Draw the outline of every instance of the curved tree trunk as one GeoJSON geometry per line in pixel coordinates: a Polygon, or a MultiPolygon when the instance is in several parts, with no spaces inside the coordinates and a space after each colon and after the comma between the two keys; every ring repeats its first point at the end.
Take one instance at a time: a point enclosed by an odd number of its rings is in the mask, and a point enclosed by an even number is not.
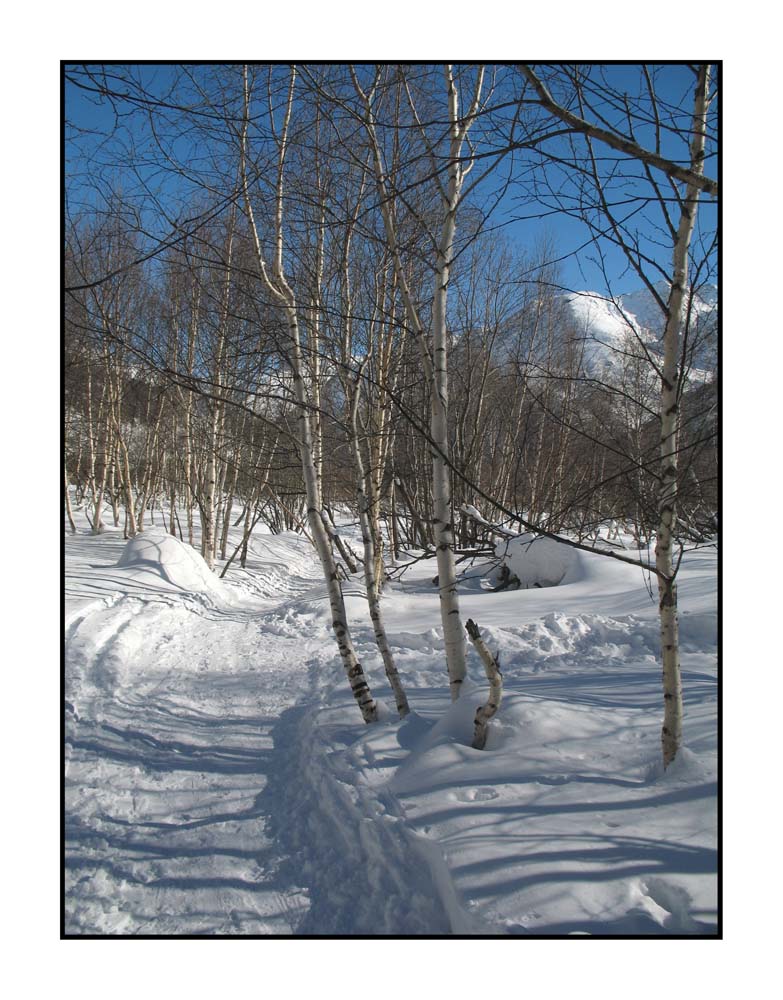
{"type": "Polygon", "coordinates": [[[319,477],[310,416],[311,405],[304,382],[304,364],[295,295],[285,277],[283,265],[283,207],[284,169],[288,128],[293,105],[295,70],[292,66],[284,121],[278,140],[279,149],[275,227],[275,254],[270,277],[256,224],[248,187],[246,154],[250,96],[246,65],[244,71],[244,120],[240,138],[240,177],[246,210],[260,275],[267,289],[280,306],[287,322],[289,351],[288,360],[292,373],[295,397],[298,408],[298,444],[307,501],[307,517],[312,537],[324,574],[332,616],[332,627],[351,690],[365,722],[377,721],[377,708],[353,645],[336,565],[322,515],[319,477]]]}
{"type": "Polygon", "coordinates": [[[488,699],[485,705],[479,707],[474,720],[474,738],[472,743],[473,749],[485,749],[488,732],[488,724],[490,720],[497,712],[500,706],[502,698],[502,675],[499,668],[497,657],[492,654],[484,642],[477,624],[469,618],[465,626],[467,632],[484,665],[490,688],[488,699]]]}
{"type": "Polygon", "coordinates": [[[364,547],[364,572],[369,610],[377,646],[381,654],[387,678],[394,694],[397,710],[401,719],[409,714],[410,709],[391,650],[386,633],[381,609],[375,569],[374,535],[370,515],[370,505],[366,489],[367,477],[362,456],[359,438],[357,415],[360,392],[359,380],[357,381],[351,406],[351,414],[352,446],[357,479],[357,489],[360,525],[364,547]]]}

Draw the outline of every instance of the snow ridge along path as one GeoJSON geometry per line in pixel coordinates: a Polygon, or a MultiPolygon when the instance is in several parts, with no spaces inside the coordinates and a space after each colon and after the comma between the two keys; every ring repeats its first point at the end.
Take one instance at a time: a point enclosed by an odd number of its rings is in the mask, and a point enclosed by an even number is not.
{"type": "Polygon", "coordinates": [[[393,713],[360,585],[355,578],[343,585],[359,654],[381,707],[381,722],[364,727],[345,685],[329,627],[328,603],[312,547],[301,536],[254,533],[247,572],[232,568],[227,583],[207,574],[196,552],[154,528],[126,546],[116,532],[66,537],[66,933],[72,935],[491,934],[714,934],[716,929],[715,668],[714,552],[694,553],[683,569],[681,600],[688,747],[666,776],[657,768],[660,704],[656,614],[640,575],[589,557],[568,586],[493,595],[479,573],[464,586],[465,613],[475,615],[491,648],[499,650],[507,688],[503,709],[491,727],[487,752],[471,749],[472,716],[486,692],[480,684],[451,706],[443,665],[443,643],[427,566],[387,589],[384,599],[389,635],[414,711],[403,723],[393,713]]]}
{"type": "Polygon", "coordinates": [[[376,805],[357,799],[354,787],[332,780],[319,759],[312,720],[342,677],[333,669],[325,601],[314,557],[302,538],[254,542],[258,565],[255,590],[288,591],[283,600],[232,596],[228,588],[203,587],[201,595],[179,589],[172,573],[157,571],[153,560],[133,557],[133,541],[116,564],[85,563],[106,548],[103,538],[78,537],[70,542],[68,590],[72,606],[66,624],[66,934],[173,934],[410,933],[450,933],[425,861],[412,865],[403,841],[374,820],[376,805]],[[105,596],[78,604],[95,591],[105,596]],[[298,574],[285,576],[285,562],[298,574]]]}

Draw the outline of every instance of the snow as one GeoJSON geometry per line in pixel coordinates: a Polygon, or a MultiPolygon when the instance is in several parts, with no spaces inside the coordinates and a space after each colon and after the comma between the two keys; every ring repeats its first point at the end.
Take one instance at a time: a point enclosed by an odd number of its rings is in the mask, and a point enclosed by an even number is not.
{"type": "Polygon", "coordinates": [[[634,338],[643,338],[643,331],[633,315],[612,300],[589,290],[567,293],[564,297],[574,319],[579,336],[584,339],[584,368],[590,372],[620,366],[629,344],[634,338]]]}
{"type": "MultiPolygon", "coordinates": [[[[577,333],[584,344],[583,367],[587,373],[609,375],[619,371],[628,355],[643,356],[642,344],[654,353],[660,349],[659,340],[663,333],[664,317],[658,302],[646,287],[613,298],[585,290],[566,293],[563,297],[575,324],[577,333]]],[[[690,313],[693,326],[703,338],[704,331],[717,324],[717,305],[718,291],[715,285],[705,284],[694,294],[690,304],[690,313]]],[[[700,346],[689,373],[692,382],[707,381],[714,366],[714,335],[700,346]]],[[[669,299],[669,284],[662,281],[654,287],[664,303],[669,299]]]]}
{"type": "Polygon", "coordinates": [[[216,597],[225,597],[225,591],[215,574],[211,572],[202,556],[193,548],[170,534],[162,527],[152,527],[128,541],[117,563],[118,567],[130,568],[136,581],[143,580],[145,573],[160,578],[174,587],[187,592],[212,595],[216,597]]]}
{"type": "MultiPolygon", "coordinates": [[[[561,565],[557,544],[512,543],[513,559],[563,574],[557,586],[492,592],[490,567],[478,567],[461,590],[462,615],[476,619],[504,674],[504,698],[484,752],[471,749],[473,714],[487,694],[482,665],[469,647],[469,678],[458,703],[450,702],[432,563],[418,563],[384,591],[383,604],[389,636],[413,713],[398,721],[372,634],[360,573],[342,584],[357,650],[382,711],[380,723],[364,726],[348,689],[332,638],[326,593],[312,547],[302,536],[253,533],[246,570],[233,566],[220,582],[195,551],[155,527],[126,544],[114,528],[93,538],[79,513],[79,534],[66,537],[66,779],[65,929],[67,934],[262,935],[320,934],[623,935],[714,935],[717,918],[716,552],[708,547],[685,555],[679,580],[686,746],[665,774],[658,763],[661,703],[656,602],[640,569],[570,548],[561,565]]],[[[352,542],[357,526],[340,524],[341,534],[352,542]]]]}
{"type": "MultiPolygon", "coordinates": [[[[662,333],[664,324],[664,315],[656,300],[646,287],[621,295],[619,301],[624,311],[633,315],[638,324],[657,336],[662,333]]],[[[718,287],[713,284],[704,284],[694,293],[691,303],[691,316],[693,320],[701,322],[715,317],[718,298],[718,287]]],[[[655,283],[655,290],[665,304],[668,300],[671,286],[665,280],[655,283]]]]}
{"type": "Polygon", "coordinates": [[[496,554],[519,580],[522,587],[554,587],[566,581],[574,582],[580,577],[581,563],[578,550],[550,538],[525,533],[509,540],[504,540],[496,542],[496,554]]]}

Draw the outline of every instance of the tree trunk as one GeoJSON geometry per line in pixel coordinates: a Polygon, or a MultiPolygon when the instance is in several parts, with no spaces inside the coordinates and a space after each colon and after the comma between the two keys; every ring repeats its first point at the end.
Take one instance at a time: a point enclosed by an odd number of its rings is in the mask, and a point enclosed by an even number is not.
{"type": "Polygon", "coordinates": [[[329,536],[324,526],[323,513],[319,508],[320,494],[308,409],[302,374],[301,350],[299,345],[298,322],[294,305],[290,303],[286,310],[291,341],[295,391],[299,408],[300,454],[307,498],[307,516],[313,541],[324,572],[332,616],[332,625],[341,658],[353,694],[365,722],[376,721],[378,717],[376,704],[373,699],[361,665],[356,655],[351,636],[336,564],[333,557],[329,536]]]}
{"type": "Polygon", "coordinates": [[[76,534],[77,530],[74,519],[70,500],[68,474],[67,471],[67,467],[64,463],[64,495],[66,512],[72,534],[76,534]]]}
{"type": "Polygon", "coordinates": [[[446,317],[447,293],[456,227],[456,219],[466,170],[460,162],[464,141],[478,108],[483,81],[483,66],[477,70],[473,100],[465,118],[460,118],[458,93],[451,66],[447,65],[444,70],[447,93],[449,132],[449,155],[447,180],[445,186],[436,174],[442,209],[441,228],[436,249],[434,273],[434,296],[431,327],[431,347],[409,287],[397,241],[397,232],[390,199],[395,192],[389,190],[372,106],[375,84],[369,94],[365,93],[352,70],[354,86],[364,105],[365,113],[364,124],[372,149],[376,181],[388,247],[393,260],[399,286],[412,331],[418,343],[426,382],[430,389],[431,412],[433,523],[438,573],[440,605],[451,697],[456,700],[466,673],[465,640],[461,625],[454,556],[450,480],[448,463],[450,452],[448,433],[448,339],[446,317]]]}
{"type": "Polygon", "coordinates": [[[121,473],[125,491],[126,509],[126,529],[125,533],[127,537],[135,537],[137,530],[134,508],[134,502],[129,461],[128,450],[120,431],[119,422],[116,426],[117,438],[122,460],[121,473]]]}
{"type": "Polygon", "coordinates": [[[485,749],[489,720],[496,714],[500,706],[502,698],[502,677],[497,659],[490,651],[482,639],[479,628],[473,620],[468,619],[465,626],[467,632],[484,665],[490,688],[487,702],[477,710],[474,722],[474,738],[472,743],[473,749],[485,749]]]}
{"type": "Polygon", "coordinates": [[[310,405],[303,378],[304,367],[295,296],[284,275],[283,262],[283,215],[284,169],[288,128],[292,111],[296,73],[292,66],[285,117],[278,143],[279,153],[276,198],[275,237],[275,254],[273,262],[273,276],[269,275],[256,224],[248,187],[246,154],[250,96],[247,65],[244,69],[244,120],[240,140],[240,175],[246,210],[260,275],[267,289],[282,308],[288,326],[289,359],[298,411],[298,445],[306,493],[308,521],[325,578],[332,615],[332,625],[339,651],[351,690],[365,722],[377,721],[377,708],[353,645],[337,570],[322,516],[319,478],[310,418],[310,405]]]}
{"type": "Polygon", "coordinates": [[[369,502],[366,490],[367,477],[362,456],[358,428],[357,413],[360,394],[361,372],[354,389],[354,396],[351,406],[351,437],[356,473],[359,515],[364,551],[364,572],[369,610],[376,642],[384,664],[385,671],[394,695],[399,717],[404,718],[410,711],[408,703],[391,650],[386,633],[381,609],[375,571],[374,537],[369,512],[369,502]]]}
{"type": "MultiPolygon", "coordinates": [[[[679,647],[677,595],[673,551],[678,493],[678,459],[680,372],[681,335],[683,308],[688,282],[688,251],[695,223],[700,188],[695,184],[688,184],[682,206],[673,257],[673,274],[663,338],[664,356],[660,405],[661,425],[661,480],[659,496],[659,520],[655,552],[658,581],[664,700],[664,717],[661,737],[664,768],[672,763],[681,745],[683,710],[679,647]]],[[[695,97],[691,154],[691,170],[698,175],[703,171],[709,80],[709,66],[701,66],[695,97]]]]}

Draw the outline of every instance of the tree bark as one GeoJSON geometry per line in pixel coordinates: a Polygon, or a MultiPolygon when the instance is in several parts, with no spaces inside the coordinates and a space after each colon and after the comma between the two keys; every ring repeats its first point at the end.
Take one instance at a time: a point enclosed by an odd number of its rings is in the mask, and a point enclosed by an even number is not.
{"type": "Polygon", "coordinates": [[[465,626],[467,632],[484,665],[490,688],[488,699],[485,705],[479,707],[474,720],[474,738],[472,743],[473,749],[485,749],[488,732],[488,724],[491,718],[498,712],[502,699],[502,677],[497,659],[490,651],[482,639],[479,628],[472,619],[468,619],[465,626]]]}
{"type": "Polygon", "coordinates": [[[382,658],[387,678],[394,694],[396,706],[401,720],[409,713],[410,709],[389,644],[383,620],[376,577],[375,566],[374,538],[370,516],[370,506],[366,490],[367,476],[362,455],[357,416],[360,393],[361,370],[354,388],[354,394],[351,406],[351,437],[356,473],[359,515],[364,551],[364,572],[369,610],[376,642],[382,658]]]}
{"type": "Polygon", "coordinates": [[[69,483],[67,469],[67,465],[64,464],[64,495],[66,512],[72,534],[76,534],[77,530],[73,515],[70,499],[69,488],[69,483]]]}
{"type": "MultiPolygon", "coordinates": [[[[661,738],[664,768],[674,761],[681,744],[683,712],[677,597],[673,551],[677,512],[678,486],[679,397],[681,389],[680,360],[683,310],[688,284],[688,251],[695,224],[700,186],[694,182],[689,182],[684,196],[673,256],[673,273],[663,339],[664,355],[660,402],[661,436],[660,442],[661,478],[659,497],[659,519],[655,553],[658,582],[664,704],[664,716],[661,738]]],[[[703,170],[709,83],[709,67],[705,65],[700,68],[695,97],[691,149],[691,171],[698,176],[703,170]]]]}
{"type": "MultiPolygon", "coordinates": [[[[369,94],[364,91],[352,70],[354,86],[364,106],[364,124],[372,149],[376,182],[387,240],[411,328],[419,345],[425,378],[430,387],[432,459],[433,525],[438,573],[440,606],[451,698],[457,700],[466,673],[465,640],[461,625],[455,566],[449,465],[448,410],[448,338],[446,316],[448,286],[453,252],[457,212],[461,199],[465,171],[460,162],[461,152],[468,131],[477,111],[483,82],[483,67],[477,71],[473,101],[465,117],[460,119],[458,94],[451,66],[444,67],[446,85],[449,128],[449,156],[446,186],[435,173],[443,211],[434,264],[434,294],[431,325],[431,348],[410,289],[398,246],[396,228],[391,205],[394,192],[389,190],[373,112],[373,97],[377,80],[369,94]]],[[[431,144],[425,139],[428,150],[432,155],[431,144]]]]}
{"type": "Polygon", "coordinates": [[[295,397],[298,409],[298,446],[307,500],[307,517],[313,540],[324,574],[332,616],[332,625],[341,659],[354,697],[365,722],[377,721],[377,708],[353,645],[336,565],[322,517],[320,488],[310,416],[310,405],[303,378],[304,366],[295,295],[285,277],[283,265],[283,213],[284,169],[288,129],[292,111],[296,73],[292,66],[285,116],[278,142],[278,164],[275,223],[275,253],[270,276],[262,248],[250,197],[247,174],[247,138],[250,97],[246,65],[244,71],[244,120],[240,140],[240,173],[245,206],[260,275],[267,289],[280,306],[287,324],[289,349],[288,360],[292,373],[295,397]]]}

